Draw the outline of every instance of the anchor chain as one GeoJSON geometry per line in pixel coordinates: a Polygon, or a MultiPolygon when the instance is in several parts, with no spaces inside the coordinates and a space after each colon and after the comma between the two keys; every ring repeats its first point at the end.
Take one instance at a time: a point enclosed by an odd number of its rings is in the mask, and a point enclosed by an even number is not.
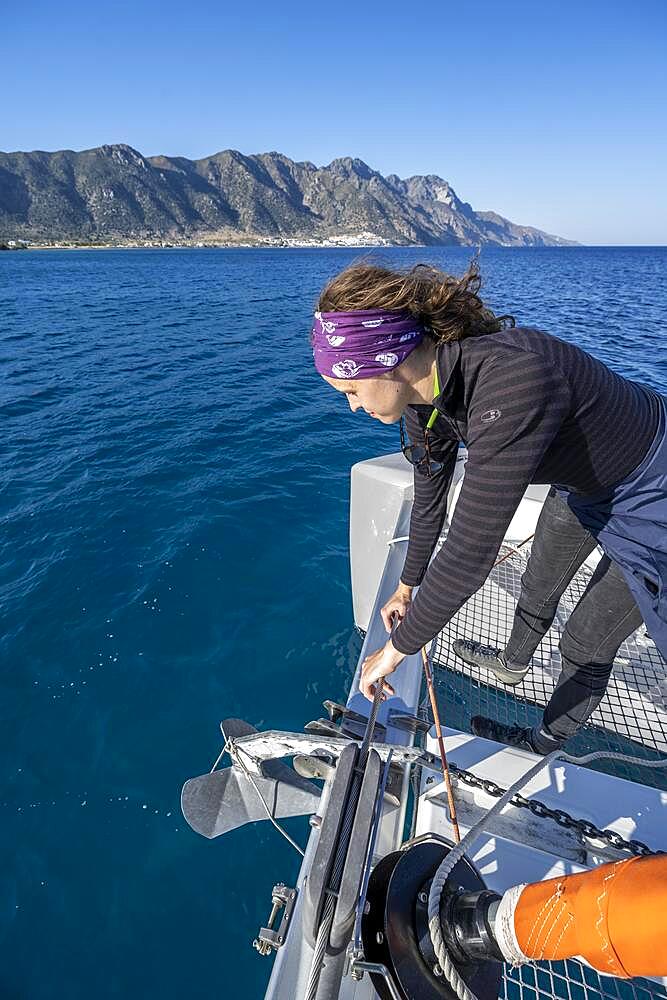
{"type": "MultiPolygon", "coordinates": [[[[653,850],[641,841],[634,839],[626,839],[616,831],[599,828],[588,820],[575,818],[564,810],[551,808],[539,800],[527,798],[517,792],[509,802],[519,808],[525,808],[537,817],[551,819],[561,827],[578,832],[583,838],[601,841],[614,849],[626,851],[635,856],[647,856],[662,853],[653,850]]],[[[450,768],[456,779],[469,786],[482,790],[492,797],[500,798],[507,790],[490,779],[480,777],[470,772],[450,764],[450,768]]]]}

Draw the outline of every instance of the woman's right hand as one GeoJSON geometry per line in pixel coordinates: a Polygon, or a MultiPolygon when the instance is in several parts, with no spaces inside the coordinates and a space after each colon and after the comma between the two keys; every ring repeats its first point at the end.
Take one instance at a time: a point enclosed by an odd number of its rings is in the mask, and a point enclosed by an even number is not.
{"type": "Polygon", "coordinates": [[[381,616],[387,632],[391,634],[392,628],[392,617],[396,615],[399,623],[402,621],[411,603],[413,588],[400,582],[395,592],[381,609],[381,616]]]}

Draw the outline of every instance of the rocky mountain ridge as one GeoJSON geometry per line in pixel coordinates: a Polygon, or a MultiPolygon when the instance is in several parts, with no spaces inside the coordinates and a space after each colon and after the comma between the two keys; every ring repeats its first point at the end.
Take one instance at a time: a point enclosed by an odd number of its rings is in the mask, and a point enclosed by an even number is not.
{"type": "Polygon", "coordinates": [[[212,245],[266,244],[271,245],[458,245],[549,246],[573,245],[571,241],[511,222],[493,212],[477,212],[459,198],[449,183],[436,175],[408,177],[384,176],[359,159],[347,157],[336,159],[322,168],[310,162],[296,162],[277,152],[248,155],[229,149],[198,160],[164,156],[145,157],[127,144],[115,144],[82,151],[0,153],[0,241],[111,243],[123,245],[159,242],[212,245]]]}

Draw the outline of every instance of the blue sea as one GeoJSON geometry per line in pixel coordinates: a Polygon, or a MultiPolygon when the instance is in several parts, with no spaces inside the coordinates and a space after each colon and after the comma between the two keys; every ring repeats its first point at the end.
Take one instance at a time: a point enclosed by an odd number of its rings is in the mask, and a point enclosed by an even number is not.
{"type": "MultiPolygon", "coordinates": [[[[269,912],[271,886],[295,879],[300,859],[266,822],[209,842],[193,833],[179,814],[182,781],[208,770],[221,749],[220,720],[235,715],[259,727],[297,730],[320,713],[323,698],[344,699],[362,643],[353,625],[348,556],[349,469],[353,462],[398,449],[398,430],[350,413],[347,403],[313,372],[308,338],[311,310],[322,283],[361,253],[353,250],[175,250],[29,251],[0,254],[1,444],[0,614],[2,759],[0,801],[0,996],[5,1000],[106,1000],[261,997],[272,965],[250,946],[269,912]]],[[[484,295],[493,308],[579,344],[624,374],[666,391],[667,248],[561,248],[482,251],[484,295]]],[[[465,248],[385,249],[380,257],[398,266],[425,260],[461,274],[472,254],[465,248]]],[[[293,836],[305,843],[308,824],[296,819],[288,825],[293,836]]]]}

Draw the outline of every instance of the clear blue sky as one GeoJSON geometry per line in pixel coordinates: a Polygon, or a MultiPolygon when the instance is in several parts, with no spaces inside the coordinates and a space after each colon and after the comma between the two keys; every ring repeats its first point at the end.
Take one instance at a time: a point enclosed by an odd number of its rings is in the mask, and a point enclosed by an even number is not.
{"type": "Polygon", "coordinates": [[[161,153],[196,158],[230,147],[246,153],[279,150],[294,159],[324,164],[342,155],[358,156],[383,173],[441,175],[476,209],[496,211],[510,219],[591,244],[667,244],[667,0],[542,0],[461,0],[457,3],[297,2],[254,2],[139,0],[101,5],[89,2],[9,0],[3,10],[1,40],[3,93],[0,110],[0,145],[3,150],[78,149],[125,141],[147,155],[161,153]]]}

